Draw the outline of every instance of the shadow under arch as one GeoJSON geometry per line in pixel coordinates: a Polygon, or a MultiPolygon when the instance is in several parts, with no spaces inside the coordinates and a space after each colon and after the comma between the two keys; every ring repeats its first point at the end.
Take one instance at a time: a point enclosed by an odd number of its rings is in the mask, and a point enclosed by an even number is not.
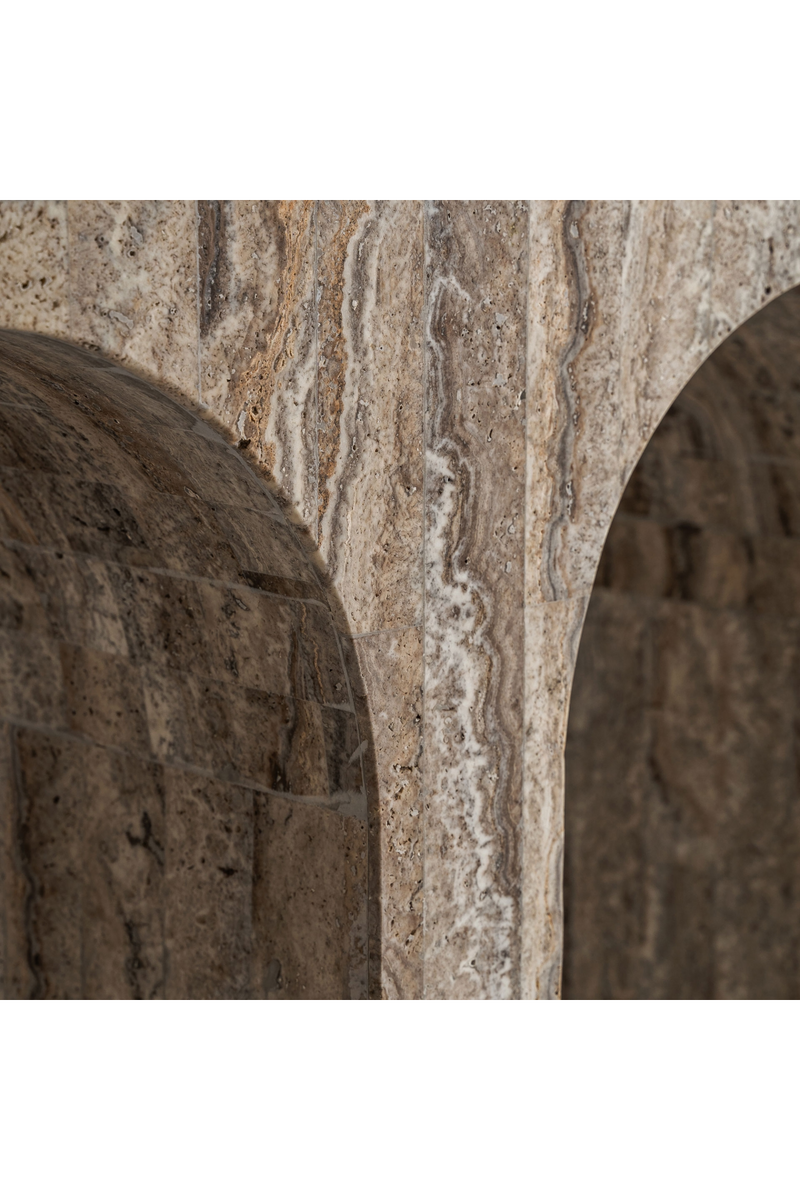
{"type": "Polygon", "coordinates": [[[565,998],[797,998],[800,994],[800,463],[800,287],[769,302],[727,338],[705,361],[668,410],[631,475],[603,550],[577,656],[566,745],[564,993],[565,998]]]}
{"type": "Polygon", "coordinates": [[[145,381],[88,351],[36,334],[0,330],[0,918],[4,998],[367,998],[370,964],[380,953],[368,930],[368,892],[377,888],[377,865],[368,849],[369,775],[375,764],[356,663],[348,656],[345,619],[335,594],[270,489],[217,430],[145,381]]]}

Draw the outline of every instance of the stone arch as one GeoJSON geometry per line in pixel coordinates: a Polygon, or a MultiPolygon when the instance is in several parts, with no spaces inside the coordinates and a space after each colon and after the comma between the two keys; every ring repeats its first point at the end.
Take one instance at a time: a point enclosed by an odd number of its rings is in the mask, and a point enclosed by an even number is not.
{"type": "Polygon", "coordinates": [[[537,230],[537,256],[529,287],[527,394],[529,398],[525,613],[525,759],[522,896],[523,993],[535,999],[559,997],[563,940],[564,755],[571,686],[583,622],[605,538],[630,475],[662,417],[696,371],[723,340],[776,297],[800,284],[797,206],[793,203],[703,202],[579,202],[533,205],[532,218],[537,230]]]}
{"type": "Polygon", "coordinates": [[[798,802],[797,687],[797,497],[800,492],[800,287],[767,301],[714,350],[670,404],[628,478],[605,542],[582,634],[567,739],[566,881],[567,903],[566,995],[614,998],[794,998],[800,994],[800,901],[794,880],[800,856],[800,806],[798,802]]]}
{"type": "Polygon", "coordinates": [[[0,331],[0,794],[0,868],[3,995],[8,998],[359,998],[367,996],[367,804],[363,769],[370,735],[359,723],[354,704],[356,668],[345,661],[337,600],[270,489],[215,429],[141,379],[85,350],[35,334],[0,331]]]}

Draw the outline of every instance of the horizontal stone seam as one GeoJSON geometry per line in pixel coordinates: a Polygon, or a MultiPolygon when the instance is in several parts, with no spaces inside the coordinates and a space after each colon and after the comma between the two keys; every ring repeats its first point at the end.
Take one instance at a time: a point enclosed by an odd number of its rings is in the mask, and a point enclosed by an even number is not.
{"type": "MultiPolygon", "coordinates": [[[[326,808],[336,811],[346,801],[337,801],[331,797],[295,795],[268,788],[264,785],[243,777],[230,778],[179,759],[172,760],[160,759],[116,746],[103,744],[83,735],[16,718],[0,718],[0,725],[5,726],[12,732],[16,729],[28,730],[53,738],[80,744],[150,765],[172,769],[232,786],[296,803],[326,808]]],[[[361,793],[345,793],[350,798],[354,797],[363,802],[365,820],[366,814],[366,797],[361,793]]]]}
{"type": "MultiPolygon", "coordinates": [[[[257,508],[245,503],[230,503],[223,501],[214,501],[191,491],[186,486],[183,491],[202,501],[213,512],[221,510],[228,514],[234,515],[239,512],[246,512],[270,521],[293,534],[299,529],[303,529],[303,525],[295,525],[288,521],[282,512],[257,508]]],[[[59,471],[29,470],[23,467],[16,467],[8,465],[0,465],[0,471],[13,471],[28,477],[39,475],[46,477],[66,478],[71,479],[75,478],[75,473],[71,471],[59,471]]],[[[110,471],[106,476],[88,475],[81,475],[78,481],[82,484],[118,484],[118,479],[110,471]]],[[[0,403],[0,408],[23,408],[27,411],[34,411],[40,416],[45,415],[25,406],[8,405],[0,403]]],[[[179,493],[165,493],[173,496],[179,493]]],[[[302,549],[298,545],[297,549],[302,553],[302,549]]]]}
{"type": "Polygon", "coordinates": [[[386,634],[398,633],[413,630],[421,630],[423,626],[419,623],[396,627],[390,627],[372,630],[356,634],[344,634],[341,636],[348,637],[352,641],[364,639],[372,637],[377,637],[386,634]]]}
{"type": "MultiPolygon", "coordinates": [[[[18,640],[26,644],[30,639],[54,649],[64,646],[101,655],[105,658],[129,664],[134,668],[139,670],[149,667],[162,671],[172,677],[182,677],[200,684],[222,685],[234,687],[237,692],[248,692],[278,699],[294,701],[321,709],[339,711],[355,716],[356,710],[353,702],[346,704],[336,704],[289,692],[281,692],[246,684],[230,678],[192,672],[184,668],[172,666],[151,658],[139,660],[133,659],[127,654],[118,654],[111,651],[99,650],[68,638],[42,637],[24,632],[18,640]]],[[[0,640],[7,631],[0,625],[0,640]]],[[[0,720],[10,719],[0,715],[0,720]]]]}
{"type": "MultiPolygon", "coordinates": [[[[194,575],[156,566],[133,565],[113,558],[104,558],[84,552],[60,549],[8,538],[0,538],[0,544],[11,549],[19,548],[31,552],[95,563],[105,566],[115,567],[133,572],[140,572],[190,582],[207,584],[216,587],[240,591],[256,595],[272,597],[289,603],[315,605],[323,608],[333,617],[330,607],[323,601],[310,597],[288,596],[284,593],[267,591],[243,583],[194,575]]],[[[275,577],[283,578],[302,586],[304,581],[294,580],[289,577],[275,577]]]]}

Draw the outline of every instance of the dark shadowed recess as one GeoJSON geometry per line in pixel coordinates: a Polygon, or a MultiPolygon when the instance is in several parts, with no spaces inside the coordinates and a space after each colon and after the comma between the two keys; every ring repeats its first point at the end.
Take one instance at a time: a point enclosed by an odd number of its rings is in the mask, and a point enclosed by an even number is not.
{"type": "Polygon", "coordinates": [[[352,699],[362,689],[345,665],[342,612],[272,492],[218,431],[149,384],[86,351],[36,335],[0,331],[0,977],[5,998],[362,998],[368,994],[366,771],[371,757],[369,732],[352,699]]]}
{"type": "Polygon", "coordinates": [[[772,302],[726,340],[702,367],[670,408],[630,480],[606,542],[588,612],[575,675],[566,753],[565,957],[563,983],[566,998],[800,998],[800,804],[798,796],[798,737],[800,729],[800,288],[772,302]]]}

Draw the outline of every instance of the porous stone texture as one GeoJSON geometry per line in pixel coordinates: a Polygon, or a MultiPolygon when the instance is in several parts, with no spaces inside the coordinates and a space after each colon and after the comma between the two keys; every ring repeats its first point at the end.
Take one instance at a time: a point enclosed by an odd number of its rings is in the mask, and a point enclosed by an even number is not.
{"type": "Polygon", "coordinates": [[[520,921],[523,647],[523,571],[525,472],[525,334],[527,270],[527,205],[511,202],[468,205],[430,204],[427,225],[426,415],[425,772],[425,977],[428,997],[512,997],[520,992],[520,921]]]}
{"type": "Polygon", "coordinates": [[[532,206],[528,319],[526,565],[526,718],[522,936],[523,940],[523,996],[558,997],[562,946],[563,760],[570,689],[582,624],[604,540],[630,474],[664,414],[703,361],[737,327],[777,295],[800,282],[800,206],[795,202],[538,202],[532,206]]]}
{"type": "Polygon", "coordinates": [[[626,489],[603,552],[583,634],[571,706],[566,758],[565,997],[616,999],[800,999],[800,806],[798,794],[798,652],[800,648],[800,289],[776,299],[724,342],[687,385],[656,431],[626,489]]]}
{"type": "MultiPolygon", "coordinates": [[[[370,994],[391,997],[557,997],[560,985],[562,932],[563,758],[571,680],[585,612],[604,539],[629,476],[663,415],[702,362],[728,334],[775,296],[800,282],[800,208],[795,202],[212,202],[96,205],[66,204],[64,223],[27,239],[30,257],[0,250],[0,322],[85,343],[161,384],[190,407],[197,401],[226,425],[255,464],[272,473],[288,522],[301,525],[326,566],[342,606],[335,614],[346,652],[363,670],[363,693],[354,703],[374,734],[366,755],[371,848],[370,994]],[[20,288],[38,260],[50,264],[38,278],[64,279],[70,322],[55,307],[19,305],[20,288]]],[[[20,231],[36,210],[0,205],[1,218],[20,231]]]]}
{"type": "Polygon", "coordinates": [[[357,998],[367,996],[367,804],[362,765],[364,750],[350,679],[325,585],[274,497],[218,431],[135,376],[84,350],[32,334],[0,333],[0,913],[2,994],[7,998],[357,998]]]}

